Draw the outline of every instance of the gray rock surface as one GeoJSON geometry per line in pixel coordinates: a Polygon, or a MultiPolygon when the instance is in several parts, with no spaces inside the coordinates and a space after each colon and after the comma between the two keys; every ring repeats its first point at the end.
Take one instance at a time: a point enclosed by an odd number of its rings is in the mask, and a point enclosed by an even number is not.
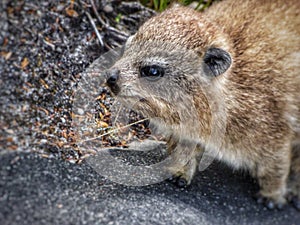
{"type": "Polygon", "coordinates": [[[44,158],[37,154],[20,152],[7,152],[3,151],[0,156],[0,225],[25,224],[192,224],[260,224],[285,225],[300,224],[300,213],[290,206],[281,211],[270,211],[255,202],[251,196],[256,192],[258,188],[254,181],[246,174],[234,172],[223,165],[216,163],[212,165],[205,171],[197,175],[190,186],[185,189],[180,189],[168,182],[163,182],[145,187],[132,187],[116,184],[99,175],[88,163],[84,162],[79,165],[66,162],[56,158],[44,158]]]}

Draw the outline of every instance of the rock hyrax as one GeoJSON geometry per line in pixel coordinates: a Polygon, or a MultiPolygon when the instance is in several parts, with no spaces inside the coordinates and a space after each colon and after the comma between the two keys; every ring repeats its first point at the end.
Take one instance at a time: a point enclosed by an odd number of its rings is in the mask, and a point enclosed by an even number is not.
{"type": "Polygon", "coordinates": [[[283,1],[275,0],[258,1],[226,0],[215,4],[203,13],[197,12],[192,9],[183,7],[174,7],[152,18],[142,25],[136,34],[129,38],[126,44],[124,53],[107,74],[107,84],[120,100],[140,111],[147,117],[153,118],[157,125],[169,133],[169,149],[171,154],[175,151],[177,166],[170,168],[176,176],[179,185],[189,185],[196,170],[199,156],[205,151],[235,168],[249,171],[252,176],[257,178],[260,188],[257,198],[258,202],[263,202],[270,208],[281,207],[289,200],[300,210],[299,198],[300,194],[300,65],[300,0],[283,1]]]}

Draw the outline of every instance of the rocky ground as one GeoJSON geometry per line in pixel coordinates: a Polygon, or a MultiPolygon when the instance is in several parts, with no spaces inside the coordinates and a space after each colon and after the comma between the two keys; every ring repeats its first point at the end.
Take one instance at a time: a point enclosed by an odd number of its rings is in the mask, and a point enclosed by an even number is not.
{"type": "MultiPolygon", "coordinates": [[[[221,165],[215,164],[206,171],[198,175],[188,189],[179,189],[165,181],[145,187],[133,187],[116,184],[108,180],[87,162],[88,156],[98,154],[101,147],[124,147],[118,152],[125,152],[125,157],[115,156],[125,162],[136,162],[149,163],[159,159],[163,155],[148,153],[133,153],[128,145],[132,140],[157,139],[149,132],[147,120],[120,130],[116,133],[111,132],[117,124],[113,123],[113,100],[107,90],[101,87],[88,89],[94,95],[92,109],[88,112],[84,111],[85,99],[74,111],[78,87],[83,87],[85,78],[91,74],[85,72],[99,56],[121,46],[129,35],[133,33],[142,22],[155,13],[135,2],[89,0],[75,1],[51,0],[47,1],[27,0],[2,0],[0,4],[0,183],[0,224],[274,224],[299,224],[300,216],[296,210],[289,206],[282,211],[268,211],[263,206],[257,205],[251,196],[257,191],[257,184],[245,174],[237,173],[221,165]],[[80,138],[89,138],[96,142],[88,142],[100,148],[89,149],[79,144],[80,138]],[[92,132],[90,131],[85,118],[94,120],[92,132]],[[86,129],[78,131],[78,126],[74,126],[74,121],[84,124],[86,129]],[[107,132],[111,133],[98,139],[92,139],[107,132]]],[[[128,125],[141,118],[133,112],[125,110],[122,114],[126,115],[128,125]]],[[[100,57],[94,66],[104,62],[100,57]]],[[[78,92],[84,96],[87,92],[78,92]]]]}

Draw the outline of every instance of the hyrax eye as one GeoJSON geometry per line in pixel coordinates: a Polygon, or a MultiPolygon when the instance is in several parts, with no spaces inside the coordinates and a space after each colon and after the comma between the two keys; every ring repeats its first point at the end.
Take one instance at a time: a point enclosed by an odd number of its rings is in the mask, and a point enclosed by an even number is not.
{"type": "Polygon", "coordinates": [[[156,65],[152,65],[150,66],[144,66],[140,68],[140,75],[142,78],[146,78],[148,80],[155,81],[159,79],[164,76],[165,70],[164,72],[164,68],[161,67],[156,65]]]}

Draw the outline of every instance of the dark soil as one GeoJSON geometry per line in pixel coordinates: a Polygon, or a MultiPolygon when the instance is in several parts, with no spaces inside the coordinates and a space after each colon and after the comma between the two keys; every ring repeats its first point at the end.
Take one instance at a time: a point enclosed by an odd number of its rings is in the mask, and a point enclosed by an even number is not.
{"type": "MultiPolygon", "coordinates": [[[[170,183],[164,182],[142,187],[125,186],[114,183],[101,176],[86,163],[80,165],[68,163],[62,160],[41,158],[38,154],[15,153],[3,154],[0,160],[2,168],[0,172],[0,214],[0,225],[51,224],[120,224],[124,225],[133,224],[161,225],[168,224],[217,225],[299,225],[300,215],[294,208],[288,206],[283,210],[268,210],[264,207],[255,203],[251,196],[257,191],[257,186],[252,179],[244,174],[234,172],[230,169],[219,164],[214,164],[207,170],[197,175],[190,186],[186,189],[181,189],[170,183]]],[[[152,155],[149,159],[153,159],[152,155]]]]}
{"type": "MultiPolygon", "coordinates": [[[[6,0],[0,2],[0,72],[1,76],[0,85],[0,148],[8,150],[36,151],[57,156],[76,161],[84,154],[76,147],[76,135],[72,129],[72,102],[75,88],[82,77],[81,73],[96,59],[102,54],[111,49],[122,45],[128,36],[134,32],[140,24],[154,13],[135,2],[87,0],[83,1],[73,1],[51,0],[47,1],[29,0],[6,0]],[[93,21],[101,37],[100,41],[91,22],[93,21]]],[[[99,101],[98,112],[109,106],[111,100],[108,92],[104,89],[99,88],[99,94],[104,96],[99,101]],[[99,104],[104,100],[106,104],[99,104]]],[[[104,146],[125,144],[121,137],[114,141],[107,138],[104,146]]],[[[102,121],[109,123],[109,116],[102,121]]],[[[140,130],[144,129],[143,125],[138,125],[140,130]]]]}

